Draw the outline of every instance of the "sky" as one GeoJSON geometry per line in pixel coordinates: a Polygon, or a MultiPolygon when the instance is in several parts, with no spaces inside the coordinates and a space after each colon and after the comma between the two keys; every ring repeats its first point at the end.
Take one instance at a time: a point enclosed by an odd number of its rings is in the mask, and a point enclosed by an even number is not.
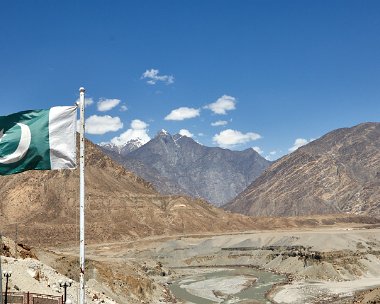
{"type": "Polygon", "coordinates": [[[73,105],[79,96],[79,87],[85,87],[87,100],[86,113],[87,137],[95,143],[110,142],[120,145],[131,139],[138,137],[145,142],[152,138],[163,128],[172,134],[181,133],[206,146],[217,146],[234,150],[253,148],[269,160],[274,160],[335,129],[370,121],[380,121],[380,0],[348,0],[224,0],[86,1],[32,1],[0,1],[0,116],[28,109],[43,109],[61,105],[73,105]]]}

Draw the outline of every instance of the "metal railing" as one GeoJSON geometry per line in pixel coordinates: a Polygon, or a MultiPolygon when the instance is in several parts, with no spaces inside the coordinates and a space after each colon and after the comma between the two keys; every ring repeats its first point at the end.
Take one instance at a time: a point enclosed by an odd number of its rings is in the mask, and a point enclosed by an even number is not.
{"type": "MultiPolygon", "coordinates": [[[[63,296],[58,296],[42,294],[25,292],[8,292],[7,299],[8,304],[63,304],[63,296]]],[[[3,292],[3,303],[0,303],[0,304],[4,304],[5,296],[4,298],[5,292],[3,292]]]]}

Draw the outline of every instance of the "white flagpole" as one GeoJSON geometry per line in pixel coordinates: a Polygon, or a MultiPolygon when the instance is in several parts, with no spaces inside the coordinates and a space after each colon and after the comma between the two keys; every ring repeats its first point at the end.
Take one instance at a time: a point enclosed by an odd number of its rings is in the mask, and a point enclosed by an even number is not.
{"type": "Polygon", "coordinates": [[[2,276],[3,276],[2,272],[1,261],[3,252],[2,247],[3,249],[3,243],[1,231],[0,232],[0,302],[1,304],[3,303],[2,286],[2,276]]]}
{"type": "Polygon", "coordinates": [[[85,105],[85,90],[82,86],[79,90],[80,92],[80,295],[79,304],[85,304],[85,279],[84,275],[85,271],[85,257],[84,228],[85,224],[84,220],[85,212],[84,208],[85,206],[85,197],[84,166],[84,152],[85,144],[84,140],[85,126],[85,119],[84,115],[85,105]]]}

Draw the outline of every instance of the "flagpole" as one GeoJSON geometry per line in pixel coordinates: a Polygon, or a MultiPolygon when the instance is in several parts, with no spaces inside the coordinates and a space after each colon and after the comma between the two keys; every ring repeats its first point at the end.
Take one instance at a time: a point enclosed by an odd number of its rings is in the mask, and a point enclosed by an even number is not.
{"type": "Polygon", "coordinates": [[[80,152],[80,295],[79,304],[85,304],[85,279],[84,275],[85,271],[85,255],[84,230],[85,222],[84,224],[85,215],[84,208],[85,200],[85,196],[84,165],[84,152],[85,144],[84,140],[85,126],[84,109],[85,111],[85,90],[82,86],[79,90],[80,92],[80,152]]]}
{"type": "Polygon", "coordinates": [[[1,262],[3,251],[3,243],[2,234],[0,230],[0,302],[1,304],[3,303],[2,286],[2,278],[3,274],[2,273],[2,269],[1,265],[2,261],[1,262]]]}

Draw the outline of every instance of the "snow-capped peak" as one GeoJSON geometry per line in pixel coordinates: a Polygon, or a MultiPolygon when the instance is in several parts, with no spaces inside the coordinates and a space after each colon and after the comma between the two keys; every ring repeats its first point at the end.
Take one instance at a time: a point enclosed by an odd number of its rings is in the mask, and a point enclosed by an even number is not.
{"type": "Polygon", "coordinates": [[[134,138],[136,139],[132,139],[125,143],[116,144],[111,142],[102,142],[98,145],[108,150],[114,151],[120,154],[125,154],[133,151],[137,149],[143,145],[145,143],[139,138],[134,138]]]}
{"type": "Polygon", "coordinates": [[[170,135],[169,132],[164,129],[161,129],[157,134],[157,136],[161,136],[159,135],[164,136],[170,135]]]}

